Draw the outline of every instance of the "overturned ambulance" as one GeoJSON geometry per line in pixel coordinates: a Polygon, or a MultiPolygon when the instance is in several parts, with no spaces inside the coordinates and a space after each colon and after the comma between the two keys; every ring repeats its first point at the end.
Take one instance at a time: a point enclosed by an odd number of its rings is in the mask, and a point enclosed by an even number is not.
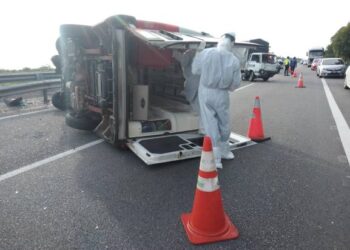
{"type": "MultiPolygon", "coordinates": [[[[53,95],[52,102],[58,108],[67,111],[65,118],[68,126],[78,129],[87,130],[93,130],[108,142],[120,147],[128,147],[148,165],[196,157],[200,157],[203,137],[198,131],[198,115],[192,110],[183,93],[185,81],[180,63],[173,58],[174,52],[184,52],[189,49],[196,49],[203,40],[207,48],[215,46],[218,40],[207,33],[194,31],[176,26],[155,22],[138,20],[133,17],[124,15],[113,16],[94,26],[66,24],[60,26],[60,36],[56,43],[59,61],[58,66],[62,74],[62,89],[53,95]]],[[[237,42],[234,47],[236,56],[241,60],[241,65],[245,65],[249,48],[256,46],[251,43],[241,43],[237,42]]],[[[231,132],[230,144],[231,150],[254,144],[250,139],[231,132]]]]}

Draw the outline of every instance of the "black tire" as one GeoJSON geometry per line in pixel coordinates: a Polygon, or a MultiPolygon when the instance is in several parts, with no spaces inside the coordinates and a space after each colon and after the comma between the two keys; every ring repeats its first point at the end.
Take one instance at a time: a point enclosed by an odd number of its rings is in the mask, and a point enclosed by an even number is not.
{"type": "Polygon", "coordinates": [[[65,121],[67,125],[71,127],[76,129],[83,130],[91,131],[95,129],[100,122],[100,120],[98,119],[93,119],[86,116],[82,116],[78,117],[68,112],[65,116],[65,121]]]}
{"type": "Polygon", "coordinates": [[[58,109],[63,111],[66,110],[67,107],[66,106],[65,99],[64,101],[64,96],[62,92],[57,92],[52,95],[51,101],[55,108],[56,107],[58,109]]]}
{"type": "Polygon", "coordinates": [[[344,89],[349,89],[349,88],[345,83],[344,85],[344,89]]]}
{"type": "Polygon", "coordinates": [[[263,81],[267,81],[269,78],[270,77],[263,77],[263,81]]]}
{"type": "Polygon", "coordinates": [[[249,77],[249,81],[252,82],[254,81],[255,77],[254,73],[255,72],[251,71],[249,77]]]}
{"type": "Polygon", "coordinates": [[[119,140],[115,142],[114,145],[114,146],[120,150],[126,151],[129,150],[129,146],[128,148],[127,143],[125,140],[119,140]]]}
{"type": "Polygon", "coordinates": [[[83,37],[87,34],[85,33],[91,33],[92,31],[92,27],[90,26],[85,25],[67,24],[62,24],[64,25],[60,25],[60,35],[64,37],[83,37]]]}
{"type": "Polygon", "coordinates": [[[55,68],[55,72],[56,74],[60,74],[62,73],[61,69],[62,69],[61,59],[60,55],[55,55],[51,57],[51,62],[54,64],[55,68]]]}

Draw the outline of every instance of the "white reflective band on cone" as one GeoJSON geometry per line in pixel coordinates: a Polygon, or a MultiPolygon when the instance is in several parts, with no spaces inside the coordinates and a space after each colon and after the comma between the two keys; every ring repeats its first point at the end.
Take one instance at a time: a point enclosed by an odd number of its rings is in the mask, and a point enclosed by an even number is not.
{"type": "Polygon", "coordinates": [[[255,100],[254,107],[257,108],[257,107],[260,108],[260,99],[256,98],[255,100]]]}
{"type": "Polygon", "coordinates": [[[215,191],[219,189],[218,177],[212,178],[205,178],[198,176],[197,185],[197,189],[198,189],[204,192],[211,192],[215,191]]]}
{"type": "Polygon", "coordinates": [[[207,151],[202,151],[201,159],[200,164],[200,170],[205,172],[209,172],[216,171],[216,169],[215,165],[214,156],[212,151],[206,152],[207,151]]]}

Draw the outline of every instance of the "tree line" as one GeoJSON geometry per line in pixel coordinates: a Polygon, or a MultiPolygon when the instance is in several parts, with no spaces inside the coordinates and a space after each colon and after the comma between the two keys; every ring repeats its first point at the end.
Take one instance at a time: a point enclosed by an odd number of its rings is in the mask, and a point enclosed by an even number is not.
{"type": "Polygon", "coordinates": [[[333,35],[331,39],[331,43],[327,46],[325,53],[326,58],[327,57],[339,57],[343,59],[347,64],[350,64],[350,23],[346,24],[348,25],[342,27],[333,35]]]}
{"type": "Polygon", "coordinates": [[[39,72],[52,71],[55,69],[53,68],[52,67],[47,65],[48,66],[42,66],[38,68],[33,68],[25,67],[21,69],[17,70],[1,69],[0,68],[0,73],[13,73],[30,72],[39,72]]]}

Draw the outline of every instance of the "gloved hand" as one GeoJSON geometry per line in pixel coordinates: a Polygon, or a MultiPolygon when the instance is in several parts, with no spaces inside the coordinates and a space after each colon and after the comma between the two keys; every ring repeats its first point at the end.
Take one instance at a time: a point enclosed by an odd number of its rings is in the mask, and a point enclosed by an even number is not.
{"type": "Polygon", "coordinates": [[[197,49],[197,52],[199,52],[205,49],[206,45],[206,42],[203,40],[202,40],[199,45],[197,49]]]}
{"type": "Polygon", "coordinates": [[[203,39],[201,42],[200,40],[200,43],[196,50],[195,56],[197,56],[201,51],[205,49],[206,45],[206,43],[203,39]]]}

